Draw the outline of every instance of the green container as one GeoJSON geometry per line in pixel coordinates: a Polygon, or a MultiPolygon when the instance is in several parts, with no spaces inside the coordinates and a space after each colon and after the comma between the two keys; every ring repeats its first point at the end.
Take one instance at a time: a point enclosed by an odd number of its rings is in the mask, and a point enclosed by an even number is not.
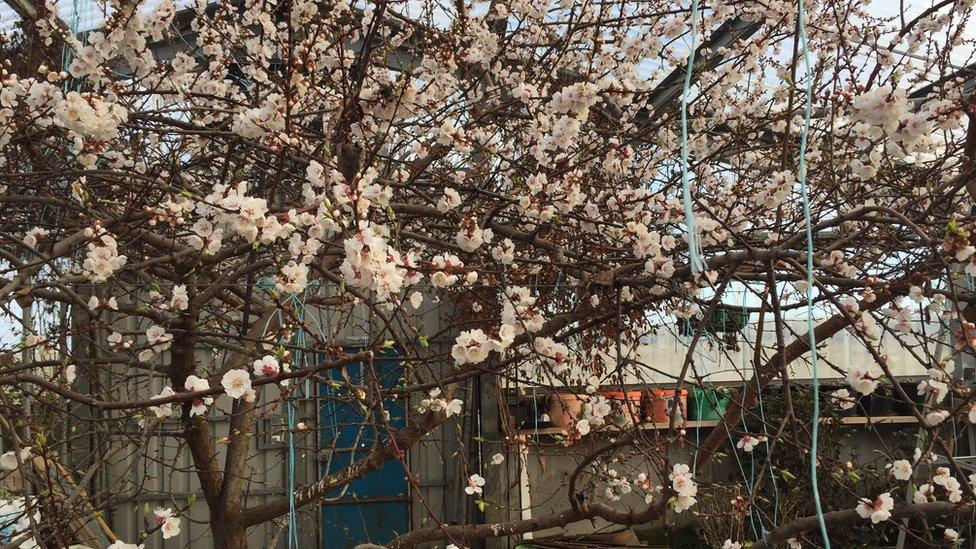
{"type": "Polygon", "coordinates": [[[724,416],[730,400],[728,393],[724,390],[718,390],[693,388],[688,400],[688,407],[689,419],[694,420],[717,420],[724,416]]]}

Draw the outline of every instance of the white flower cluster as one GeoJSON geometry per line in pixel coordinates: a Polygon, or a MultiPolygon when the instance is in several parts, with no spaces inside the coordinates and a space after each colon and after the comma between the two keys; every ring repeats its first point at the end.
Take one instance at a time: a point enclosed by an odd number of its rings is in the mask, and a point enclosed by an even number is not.
{"type": "MultiPolygon", "coordinates": [[[[959,503],[962,499],[962,494],[961,483],[952,476],[948,467],[937,467],[930,483],[923,484],[918,487],[913,495],[913,501],[916,503],[924,503],[937,500],[939,493],[943,494],[948,501],[952,503],[959,503]]],[[[973,481],[972,475],[969,482],[973,481]]]]}
{"type": "Polygon", "coordinates": [[[476,473],[469,476],[468,483],[464,490],[467,495],[483,494],[483,488],[486,482],[486,480],[479,474],[476,473]]]}
{"type": "Polygon", "coordinates": [[[550,107],[553,113],[565,113],[584,118],[588,115],[589,108],[596,104],[599,99],[599,93],[600,89],[599,85],[591,82],[581,82],[569,85],[554,93],[550,101],[550,107]]]}
{"type": "Polygon", "coordinates": [[[197,220],[191,228],[192,234],[186,238],[187,243],[195,249],[202,251],[204,255],[214,255],[220,248],[222,244],[223,234],[223,229],[215,226],[210,221],[201,218],[197,220]]]}
{"type": "Polygon", "coordinates": [[[257,107],[244,109],[234,116],[231,132],[248,139],[258,139],[268,137],[276,137],[283,134],[285,127],[285,121],[286,99],[279,94],[273,93],[266,97],[261,105],[257,107]]]}
{"type": "Polygon", "coordinates": [[[303,263],[297,263],[294,261],[290,261],[281,267],[278,273],[275,277],[275,281],[277,289],[285,293],[292,294],[300,293],[305,290],[308,284],[309,267],[303,263]]]}
{"type": "MultiPolygon", "coordinates": [[[[173,412],[173,406],[172,402],[167,402],[157,405],[149,406],[150,411],[154,414],[157,419],[165,418],[171,416],[173,412]]],[[[161,399],[171,397],[176,394],[170,386],[165,386],[153,399],[161,399]]]]}
{"type": "Polygon", "coordinates": [[[173,339],[173,335],[169,333],[162,326],[154,325],[146,330],[146,336],[149,346],[140,352],[139,356],[139,360],[143,361],[147,361],[152,358],[155,354],[162,352],[170,348],[173,339]]]}
{"type": "MultiPolygon", "coordinates": [[[[965,272],[971,276],[976,276],[976,246],[966,245],[955,252],[955,257],[958,261],[965,262],[965,272]]],[[[939,299],[939,305],[945,302],[945,296],[942,294],[935,294],[932,300],[939,299]]]]}
{"type": "Polygon", "coordinates": [[[541,329],[545,323],[545,319],[541,311],[536,305],[536,298],[531,296],[529,288],[514,286],[506,289],[505,294],[501,299],[502,303],[501,322],[514,328],[515,336],[527,332],[535,332],[541,329]]]}
{"type": "Polygon", "coordinates": [[[960,124],[959,113],[950,99],[926,101],[916,112],[910,112],[908,99],[904,90],[893,89],[891,85],[883,85],[863,93],[852,100],[852,124],[850,128],[857,147],[869,150],[869,161],[865,162],[861,159],[853,159],[852,164],[855,174],[864,181],[875,176],[883,156],[902,159],[909,164],[934,158],[939,146],[937,135],[940,131],[957,129],[960,124]],[[890,138],[882,145],[876,143],[886,135],[890,138]]]}
{"type": "Polygon", "coordinates": [[[894,329],[904,334],[910,333],[912,329],[912,308],[908,306],[902,306],[896,301],[882,311],[884,315],[893,321],[895,325],[894,329]]]}
{"type": "Polygon", "coordinates": [[[792,171],[788,170],[782,171],[774,171],[771,178],[766,182],[766,186],[760,190],[758,198],[761,200],[763,205],[770,210],[774,209],[785,201],[793,190],[796,182],[796,176],[792,171]]]}
{"type": "Polygon", "coordinates": [[[453,273],[463,268],[464,264],[458,257],[452,254],[440,254],[431,259],[431,268],[434,272],[430,276],[431,284],[436,288],[447,288],[458,282],[459,276],[453,273]]]}
{"type": "Polygon", "coordinates": [[[680,513],[690,508],[697,503],[696,497],[698,488],[688,464],[677,464],[672,467],[672,471],[669,477],[672,483],[672,488],[676,494],[673,503],[673,508],[676,513],[680,513]]]}
{"type": "Polygon", "coordinates": [[[768,439],[765,435],[753,436],[749,434],[746,434],[737,442],[736,447],[747,453],[751,453],[760,443],[764,442],[768,439]]]}
{"type": "Polygon", "coordinates": [[[583,407],[583,421],[586,421],[587,431],[591,428],[598,428],[603,427],[606,423],[606,418],[612,413],[612,407],[608,399],[602,396],[597,396],[587,401],[583,407]]]}
{"type": "Polygon", "coordinates": [[[467,43],[466,47],[462,49],[463,55],[462,59],[467,63],[474,64],[479,64],[486,68],[490,67],[490,64],[497,54],[499,49],[497,35],[488,28],[487,21],[483,18],[479,17],[472,20],[466,30],[465,36],[467,43]]]}
{"type": "Polygon", "coordinates": [[[176,311],[185,311],[189,305],[189,296],[187,290],[186,285],[174,285],[169,305],[171,310],[176,311]]]}
{"type": "Polygon", "coordinates": [[[276,215],[269,215],[267,201],[263,198],[248,196],[246,182],[241,182],[233,186],[222,184],[215,184],[211,193],[198,202],[195,211],[201,218],[195,222],[192,229],[194,234],[188,237],[189,244],[210,254],[215,253],[220,247],[225,231],[237,235],[249,243],[271,244],[280,239],[289,237],[295,227],[289,223],[282,224],[276,215]]]}
{"type": "MultiPolygon", "coordinates": [[[[846,261],[846,257],[844,252],[840,250],[832,250],[827,257],[820,260],[820,266],[826,269],[831,269],[847,277],[853,277],[857,275],[858,271],[857,267],[850,264],[846,261]]],[[[852,313],[857,312],[857,307],[855,307],[852,313]]]]}
{"type": "Polygon", "coordinates": [[[339,269],[348,284],[353,287],[370,289],[375,291],[378,300],[387,302],[399,297],[403,288],[419,281],[420,275],[414,271],[414,260],[410,255],[404,256],[388,245],[385,236],[374,226],[364,226],[354,235],[344,241],[345,258],[339,269]]]}
{"type": "Polygon", "coordinates": [[[565,344],[555,342],[552,338],[546,337],[541,337],[533,339],[533,348],[540,358],[540,365],[549,369],[556,375],[560,375],[570,370],[571,366],[571,357],[569,349],[565,344]]]}
{"type": "Polygon", "coordinates": [[[473,252],[483,245],[489,243],[493,237],[493,233],[491,229],[482,229],[478,227],[477,221],[474,217],[470,216],[463,219],[456,237],[456,241],[460,248],[467,252],[473,252]]]}
{"type": "Polygon", "coordinates": [[[928,378],[919,382],[917,389],[919,395],[925,397],[931,396],[935,404],[941,403],[949,393],[949,384],[951,381],[951,376],[944,368],[945,364],[927,370],[928,378]]]}
{"type": "Polygon", "coordinates": [[[948,418],[951,415],[949,411],[942,409],[934,409],[927,412],[923,418],[926,425],[931,426],[937,425],[948,418]]]}
{"type": "Polygon", "coordinates": [[[845,378],[846,382],[857,392],[863,395],[868,395],[873,393],[877,388],[884,371],[874,362],[870,362],[865,364],[849,364],[845,378]]]}
{"type": "Polygon", "coordinates": [[[618,474],[617,470],[611,469],[607,471],[607,485],[604,492],[606,498],[611,501],[619,501],[621,497],[632,492],[632,485],[626,476],[618,474]]]}
{"type": "Polygon", "coordinates": [[[437,208],[441,213],[445,213],[457,207],[461,204],[461,198],[459,194],[454,188],[446,187],[443,192],[443,196],[439,200],[437,204],[437,208]]]}
{"type": "Polygon", "coordinates": [[[57,103],[54,113],[54,121],[57,125],[74,132],[83,138],[98,141],[106,141],[118,136],[118,126],[128,120],[128,114],[125,108],[117,104],[105,101],[100,97],[91,93],[80,93],[73,91],[66,94],[63,100],[57,103]]]}
{"type": "MultiPolygon", "coordinates": [[[[207,407],[213,403],[213,397],[205,396],[191,401],[191,407],[189,413],[190,417],[200,416],[206,413],[207,407]]],[[[188,391],[205,391],[210,389],[209,382],[195,375],[189,375],[185,381],[184,387],[188,391]]]]}
{"type": "Polygon", "coordinates": [[[515,246],[513,241],[509,238],[505,238],[497,245],[492,248],[491,252],[494,259],[505,265],[511,264],[515,258],[515,246]]]}
{"type": "Polygon", "coordinates": [[[112,346],[112,348],[117,350],[124,349],[128,349],[132,344],[131,338],[125,337],[119,332],[115,331],[106,337],[108,343],[112,346]]]}
{"type": "Polygon", "coordinates": [[[645,503],[649,505],[653,501],[655,494],[662,491],[662,486],[654,484],[649,475],[641,471],[636,477],[637,485],[645,492],[645,503]]]}
{"type": "Polygon", "coordinates": [[[110,297],[107,299],[103,300],[93,295],[88,299],[87,305],[90,310],[96,310],[100,308],[107,308],[114,311],[118,311],[118,303],[115,297],[110,297]]]}
{"type": "MultiPolygon", "coordinates": [[[[149,42],[161,42],[164,38],[164,30],[169,27],[176,13],[172,0],[161,0],[153,5],[152,11],[147,12],[142,5],[119,4],[109,32],[95,31],[88,33],[87,41],[89,45],[83,45],[72,36],[68,38],[77,52],[68,70],[73,77],[81,79],[85,77],[98,80],[110,59],[117,59],[129,67],[141,79],[150,75],[157,64],[152,52],[148,46],[149,42]]],[[[146,82],[146,86],[152,86],[151,82],[146,82]]]]}
{"type": "Polygon", "coordinates": [[[639,259],[647,258],[644,269],[647,274],[655,275],[661,278],[670,278],[675,272],[674,261],[665,254],[676,247],[676,239],[671,235],[662,235],[656,231],[650,231],[644,223],[638,222],[630,222],[627,226],[628,232],[633,235],[635,256],[639,259]]]}
{"type": "Polygon", "coordinates": [[[913,472],[911,463],[907,460],[901,459],[902,460],[897,460],[888,466],[888,469],[895,479],[901,481],[906,481],[910,479],[913,472]]]}
{"type": "Polygon", "coordinates": [[[32,248],[36,248],[38,242],[43,240],[49,233],[49,231],[40,227],[34,227],[27,232],[22,240],[24,244],[32,248]]]}
{"type": "Polygon", "coordinates": [[[514,330],[512,326],[503,324],[499,329],[496,337],[488,337],[481,328],[461,332],[456,339],[455,344],[452,348],[452,355],[457,365],[482,363],[492,351],[501,354],[514,342],[514,330]]]}
{"type": "Polygon", "coordinates": [[[834,391],[830,394],[830,399],[833,404],[838,406],[843,410],[847,410],[851,409],[856,405],[856,401],[847,389],[842,388],[834,391]]]}
{"type": "Polygon", "coordinates": [[[333,171],[333,177],[335,181],[332,191],[337,204],[346,212],[356,214],[359,219],[365,219],[370,209],[375,206],[386,208],[389,204],[393,192],[391,186],[383,186],[375,182],[380,177],[375,168],[370,167],[351,185],[345,182],[344,178],[337,171],[333,171]]]}
{"type": "MultiPolygon", "coordinates": [[[[291,372],[290,366],[287,362],[279,363],[278,359],[272,355],[265,355],[265,356],[253,362],[254,375],[260,377],[276,376],[281,373],[287,373],[291,372]]],[[[288,378],[280,381],[280,385],[287,386],[289,382],[288,378]]]]}
{"type": "Polygon", "coordinates": [[[179,197],[175,200],[170,197],[166,197],[157,207],[147,206],[145,210],[151,214],[150,225],[154,226],[161,223],[176,227],[185,223],[188,215],[194,210],[194,202],[186,197],[179,197]]]}
{"type": "Polygon", "coordinates": [[[104,282],[118,270],[124,266],[127,260],[126,256],[119,254],[116,238],[100,227],[96,225],[95,229],[91,230],[91,239],[87,245],[87,253],[82,265],[82,273],[89,280],[96,283],[104,282]]]}
{"type": "MultiPolygon", "coordinates": [[[[893,90],[891,85],[878,86],[856,97],[851,101],[852,113],[852,119],[856,121],[877,129],[890,132],[896,130],[900,121],[907,113],[908,103],[904,90],[893,90]]],[[[880,138],[880,133],[872,135],[880,138]]]]}
{"type": "Polygon", "coordinates": [[[449,400],[445,397],[441,397],[441,389],[435,388],[428,393],[428,398],[423,399],[418,407],[420,413],[432,412],[437,413],[442,412],[448,417],[459,414],[463,411],[463,401],[459,399],[453,399],[449,400]]]}
{"type": "Polygon", "coordinates": [[[167,539],[179,535],[180,531],[180,525],[181,519],[173,515],[173,510],[170,508],[156,508],[154,511],[154,516],[157,526],[159,524],[163,539],[167,539]]]}
{"type": "Polygon", "coordinates": [[[221,384],[228,396],[234,399],[238,399],[242,398],[248,402],[252,402],[256,398],[256,393],[252,386],[250,374],[245,369],[231,369],[225,373],[221,380],[221,384]]]}
{"type": "Polygon", "coordinates": [[[888,520],[891,515],[891,511],[894,507],[894,501],[889,492],[885,492],[873,500],[862,498],[855,509],[858,514],[861,518],[868,519],[874,524],[888,520]]]}

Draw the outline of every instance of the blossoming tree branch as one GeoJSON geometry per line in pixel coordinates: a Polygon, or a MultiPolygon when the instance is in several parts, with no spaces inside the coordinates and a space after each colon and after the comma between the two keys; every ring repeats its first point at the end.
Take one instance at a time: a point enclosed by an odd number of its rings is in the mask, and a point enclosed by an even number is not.
{"type": "MultiPolygon", "coordinates": [[[[459,436],[458,498],[491,508],[518,507],[487,479],[492,468],[520,467],[538,446],[571,453],[568,483],[547,507],[500,522],[448,519],[428,505],[423,520],[384,543],[401,548],[431,542],[457,547],[595,521],[620,526],[713,517],[709,544],[823,546],[819,527],[880,539],[956,543],[973,521],[973,482],[959,460],[958,433],[976,420],[976,395],[956,371],[974,352],[973,301],[976,145],[971,1],[947,0],[879,17],[857,0],[805,1],[806,64],[798,36],[798,4],[789,1],[688,3],[569,0],[362,2],[297,0],[97,3],[105,18],[91,33],[74,34],[52,2],[33,1],[31,15],[4,39],[0,105],[0,302],[4,331],[0,377],[3,497],[21,501],[12,540],[57,548],[105,537],[118,549],[181,535],[191,506],[204,504],[213,547],[246,548],[249,530],[269,522],[279,529],[389,462],[398,462],[418,505],[425,501],[408,459],[444,424],[471,430],[476,381],[482,400],[511,401],[537,394],[559,405],[520,424],[503,409],[497,455],[473,457],[459,436]],[[327,389],[333,400],[354,405],[370,441],[349,465],[255,501],[250,482],[261,421],[327,389]],[[815,457],[811,428],[821,420],[824,437],[872,398],[897,402],[913,422],[907,447],[888,443],[880,429],[857,431],[882,447],[863,463],[822,442],[815,457]],[[691,430],[678,397],[668,401],[655,431],[645,430],[647,399],[707,388],[700,352],[733,353],[743,360],[724,363],[736,373],[711,429],[691,430]],[[120,539],[105,514],[179,473],[193,476],[203,500],[166,497],[149,511],[137,539],[120,539]],[[162,459],[140,481],[92,485],[97,471],[141,456],[158,436],[172,441],[189,460],[189,470],[162,459]],[[836,363],[820,347],[820,373],[838,380],[821,394],[821,417],[813,417],[809,331],[823,344],[845,332],[866,360],[836,363]],[[672,365],[650,362],[641,351],[649,339],[667,337],[682,345],[672,365]],[[711,463],[752,459],[753,473],[718,479],[703,474],[711,463]],[[906,385],[888,358],[897,354],[921,364],[921,376],[906,385]],[[396,355],[397,382],[381,381],[379,359],[396,355]],[[809,502],[815,479],[825,500],[822,511],[809,502]],[[525,433],[540,422],[556,425],[545,435],[525,433]],[[405,403],[402,423],[390,418],[395,402],[405,403]]],[[[300,460],[337,445],[302,418],[279,430],[300,460]]]]}

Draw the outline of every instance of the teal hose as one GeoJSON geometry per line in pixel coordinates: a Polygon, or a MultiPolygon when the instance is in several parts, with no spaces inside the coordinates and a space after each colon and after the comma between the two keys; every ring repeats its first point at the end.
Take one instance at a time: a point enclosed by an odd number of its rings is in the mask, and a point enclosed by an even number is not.
{"type": "Polygon", "coordinates": [[[807,277],[807,322],[809,345],[811,352],[812,386],[813,390],[813,415],[810,465],[811,487],[818,524],[825,548],[830,549],[830,543],[823,513],[817,477],[818,438],[820,417],[818,361],[813,317],[814,249],[806,162],[805,158],[811,119],[812,103],[812,82],[813,74],[810,68],[810,57],[805,22],[804,0],[798,0],[798,8],[797,12],[799,41],[807,74],[805,87],[804,122],[800,138],[799,153],[798,178],[801,189],[807,245],[806,265],[807,277]]]}
{"type": "MultiPolygon", "coordinates": [[[[287,410],[288,432],[288,474],[289,492],[288,543],[289,549],[299,549],[299,538],[295,496],[296,448],[294,435],[296,428],[296,419],[290,391],[284,402],[287,410]]],[[[296,342],[299,348],[304,348],[306,344],[304,328],[305,309],[305,301],[306,295],[303,290],[301,302],[292,294],[291,301],[299,306],[298,315],[301,327],[296,335],[296,342]]],[[[300,368],[304,359],[301,350],[295,349],[295,368],[300,368]]]]}

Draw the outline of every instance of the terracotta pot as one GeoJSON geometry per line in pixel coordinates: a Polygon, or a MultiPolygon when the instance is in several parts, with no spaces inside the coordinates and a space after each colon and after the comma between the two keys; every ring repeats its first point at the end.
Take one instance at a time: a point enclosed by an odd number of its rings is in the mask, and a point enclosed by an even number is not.
{"type": "Polygon", "coordinates": [[[624,426],[632,423],[641,421],[641,406],[643,394],[640,390],[635,391],[614,391],[601,393],[610,402],[613,408],[613,412],[612,421],[619,426],[624,426]]]}
{"type": "Polygon", "coordinates": [[[556,393],[549,396],[549,403],[548,414],[551,423],[554,427],[565,428],[570,428],[574,426],[577,420],[581,417],[584,404],[588,401],[589,396],[572,393],[556,393]]]}
{"type": "MultiPolygon", "coordinates": [[[[665,389],[651,390],[648,399],[645,414],[646,421],[654,423],[669,423],[671,408],[676,394],[676,390],[665,389]]],[[[677,412],[676,424],[681,424],[687,416],[687,400],[688,390],[682,389],[679,397],[679,402],[677,412]]]]}

